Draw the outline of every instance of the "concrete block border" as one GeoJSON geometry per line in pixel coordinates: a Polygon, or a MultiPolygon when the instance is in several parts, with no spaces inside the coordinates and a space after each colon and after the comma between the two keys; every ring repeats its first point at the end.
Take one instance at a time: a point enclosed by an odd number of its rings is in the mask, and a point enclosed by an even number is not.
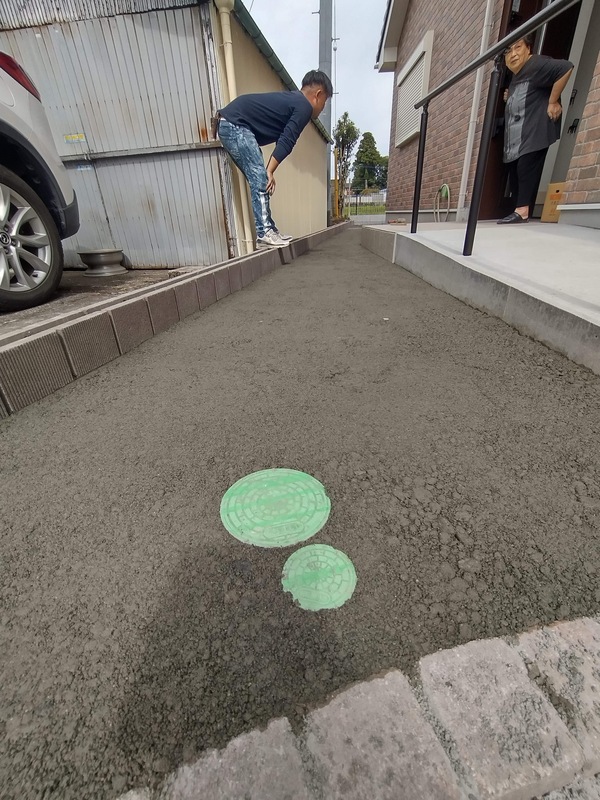
{"type": "Polygon", "coordinates": [[[179,321],[179,313],[174,289],[168,289],[164,291],[157,291],[152,293],[147,296],[146,300],[149,309],[153,332],[155,335],[166,330],[174,324],[179,321]]]}
{"type": "MultiPolygon", "coordinates": [[[[147,298],[140,298],[120,304],[109,311],[121,355],[125,354],[153,336],[155,332],[153,328],[147,298]]],[[[158,298],[155,303],[158,305],[158,298]]]]}
{"type": "Polygon", "coordinates": [[[120,353],[114,329],[109,314],[105,313],[99,313],[68,324],[59,328],[57,332],[62,341],[63,347],[66,353],[73,376],[77,378],[105,364],[118,357],[120,353]]]}
{"type": "Polygon", "coordinates": [[[203,275],[197,279],[197,288],[200,305],[200,311],[205,309],[217,301],[217,296],[214,273],[211,273],[203,275]]]}
{"type": "Polygon", "coordinates": [[[361,234],[361,244],[371,252],[403,268],[437,288],[466,303],[501,319],[524,334],[539,341],[573,361],[590,369],[600,375],[600,326],[513,287],[499,280],[476,271],[455,260],[449,255],[438,251],[417,239],[372,228],[363,228],[361,234]]]}
{"type": "Polygon", "coordinates": [[[231,294],[240,291],[242,288],[241,269],[241,265],[238,263],[232,263],[228,268],[231,294]]]}
{"type": "Polygon", "coordinates": [[[229,295],[231,293],[229,268],[224,267],[214,272],[214,277],[216,296],[216,300],[218,301],[229,295]]]}
{"type": "Polygon", "coordinates": [[[24,334],[15,334],[0,340],[0,421],[49,395],[89,372],[106,364],[189,316],[250,285],[282,265],[290,264],[296,259],[347,228],[350,223],[343,223],[294,241],[290,247],[280,250],[264,250],[245,257],[199,269],[164,281],[157,287],[139,289],[35,325],[24,334]]]}
{"type": "Polygon", "coordinates": [[[38,334],[16,344],[0,349],[0,389],[9,413],[14,413],[67,385],[74,379],[62,341],[55,330],[45,334],[38,334]]]}
{"type": "Polygon", "coordinates": [[[179,318],[181,321],[188,316],[199,311],[199,301],[196,282],[196,279],[192,278],[178,284],[173,287],[176,299],[179,318]]]}

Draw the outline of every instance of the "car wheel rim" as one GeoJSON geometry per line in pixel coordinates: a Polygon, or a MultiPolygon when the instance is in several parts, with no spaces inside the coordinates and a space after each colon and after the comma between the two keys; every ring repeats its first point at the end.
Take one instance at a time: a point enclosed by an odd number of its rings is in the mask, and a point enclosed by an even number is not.
{"type": "Polygon", "coordinates": [[[48,231],[35,209],[20,195],[8,186],[0,183],[0,289],[18,292],[30,291],[40,285],[48,275],[52,264],[52,250],[48,231]]]}

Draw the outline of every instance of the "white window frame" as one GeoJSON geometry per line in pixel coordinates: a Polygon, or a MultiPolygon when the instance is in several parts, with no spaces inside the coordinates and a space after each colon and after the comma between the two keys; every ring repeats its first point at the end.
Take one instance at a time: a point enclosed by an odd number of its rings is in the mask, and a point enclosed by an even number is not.
{"type": "Polygon", "coordinates": [[[398,93],[395,126],[395,146],[399,147],[409,142],[419,134],[420,126],[420,112],[413,109],[408,109],[400,104],[400,89],[402,85],[422,60],[423,64],[423,73],[419,99],[421,99],[428,93],[433,49],[434,31],[429,30],[411,55],[398,76],[396,85],[398,93]],[[398,123],[400,114],[407,114],[412,112],[414,116],[414,124],[400,134],[401,127],[398,123]]]}

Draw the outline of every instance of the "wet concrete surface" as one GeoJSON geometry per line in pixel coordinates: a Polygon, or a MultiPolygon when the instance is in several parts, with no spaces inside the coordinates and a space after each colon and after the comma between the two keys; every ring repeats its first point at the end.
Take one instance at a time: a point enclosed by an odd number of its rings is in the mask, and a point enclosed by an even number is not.
{"type": "Polygon", "coordinates": [[[307,710],[324,702],[335,691],[392,667],[411,674],[419,656],[472,639],[520,632],[534,625],[599,613],[600,531],[600,379],[491,317],[470,308],[360,248],[358,231],[350,230],[315,251],[148,342],[135,351],[0,424],[0,473],[2,492],[0,583],[0,784],[3,798],[113,798],[135,786],[158,786],[167,772],[237,735],[285,714],[299,727],[307,710]],[[299,610],[281,587],[281,569],[293,549],[260,550],[236,541],[220,526],[219,503],[228,486],[249,472],[273,467],[301,469],[322,481],[333,503],[329,522],[311,542],[330,544],[351,556],[359,576],[355,595],[341,610],[316,614],[299,610]]]}

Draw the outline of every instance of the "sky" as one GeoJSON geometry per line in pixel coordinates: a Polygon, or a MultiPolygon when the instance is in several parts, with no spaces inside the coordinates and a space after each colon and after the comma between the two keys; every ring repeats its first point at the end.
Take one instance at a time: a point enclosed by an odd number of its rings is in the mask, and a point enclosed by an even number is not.
{"type": "MultiPolygon", "coordinates": [[[[389,145],[393,74],[378,73],[374,68],[387,0],[334,0],[338,42],[335,90],[339,93],[333,98],[332,126],[346,110],[362,133],[369,131],[373,133],[381,155],[388,155],[389,145]]],[[[300,85],[303,75],[310,69],[318,69],[319,31],[319,15],[311,13],[319,10],[319,0],[243,0],[246,6],[267,40],[295,82],[300,85]]]]}

